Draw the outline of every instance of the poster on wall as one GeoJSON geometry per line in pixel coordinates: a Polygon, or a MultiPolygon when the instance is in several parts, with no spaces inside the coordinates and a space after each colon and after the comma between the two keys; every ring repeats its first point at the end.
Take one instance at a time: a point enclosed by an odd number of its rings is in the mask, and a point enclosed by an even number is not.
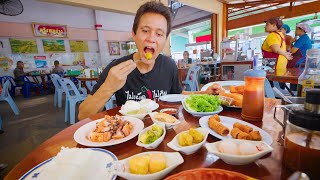
{"type": "Polygon", "coordinates": [[[43,47],[45,52],[65,52],[65,49],[64,40],[47,39],[43,39],[42,42],[43,40],[43,47]]]}
{"type": "Polygon", "coordinates": [[[88,46],[88,42],[87,41],[71,40],[69,41],[70,45],[71,52],[89,52],[88,46]]]}
{"type": "Polygon", "coordinates": [[[5,72],[9,70],[13,64],[13,60],[10,58],[6,56],[1,56],[0,54],[0,68],[2,68],[5,72]]]}
{"type": "Polygon", "coordinates": [[[41,37],[45,37],[62,38],[67,38],[67,26],[65,25],[48,24],[40,23],[32,23],[32,27],[34,35],[34,36],[41,37]]]}
{"type": "Polygon", "coordinates": [[[118,42],[108,42],[109,52],[110,55],[120,55],[120,43],[118,42]]]}
{"type": "Polygon", "coordinates": [[[10,42],[12,53],[38,53],[37,44],[35,39],[16,39],[10,38],[9,40],[10,42]]]}
{"type": "Polygon", "coordinates": [[[36,69],[37,68],[44,68],[49,67],[47,65],[47,61],[43,60],[35,60],[36,69]]]}

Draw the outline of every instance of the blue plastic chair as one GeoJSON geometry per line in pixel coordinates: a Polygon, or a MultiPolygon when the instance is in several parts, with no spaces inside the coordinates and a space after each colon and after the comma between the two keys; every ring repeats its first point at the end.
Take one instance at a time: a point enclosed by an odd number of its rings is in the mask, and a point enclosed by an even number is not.
{"type": "Polygon", "coordinates": [[[11,76],[3,76],[3,78],[2,76],[0,80],[2,87],[6,81],[9,81],[10,83],[9,88],[9,92],[11,96],[11,97],[15,97],[15,89],[18,87],[22,87],[17,85],[16,84],[13,77],[11,76]]]}
{"type": "Polygon", "coordinates": [[[19,115],[20,112],[18,108],[10,95],[9,91],[8,91],[10,83],[9,81],[6,81],[3,86],[1,95],[0,97],[0,101],[7,101],[9,104],[11,108],[16,115],[19,115]]]}
{"type": "Polygon", "coordinates": [[[30,96],[30,90],[32,89],[36,89],[36,88],[40,90],[41,94],[44,95],[43,86],[42,84],[39,84],[31,82],[27,76],[22,76],[23,84],[22,88],[23,92],[25,98],[29,98],[30,96]]]}
{"type": "Polygon", "coordinates": [[[61,85],[58,80],[58,79],[62,79],[61,78],[58,74],[53,74],[49,75],[51,76],[52,83],[54,84],[55,89],[54,102],[54,106],[56,107],[58,103],[58,107],[61,108],[62,106],[62,96],[64,91],[61,85]]]}
{"type": "Polygon", "coordinates": [[[186,80],[181,82],[186,86],[186,91],[198,91],[199,89],[199,81],[200,71],[201,67],[199,66],[194,66],[190,68],[189,68],[186,78],[186,80]]]}
{"type": "Polygon", "coordinates": [[[116,107],[114,104],[114,102],[116,99],[115,95],[113,94],[109,100],[105,105],[106,110],[112,109],[112,108],[116,107]]]}
{"type": "Polygon", "coordinates": [[[65,122],[71,121],[70,122],[70,124],[74,124],[75,122],[75,113],[76,105],[78,102],[82,102],[87,96],[87,94],[80,94],[80,93],[76,86],[70,79],[66,78],[59,78],[58,81],[66,94],[65,113],[65,122]]]}
{"type": "Polygon", "coordinates": [[[94,85],[98,83],[95,81],[86,81],[86,83],[85,81],[86,85],[90,91],[91,92],[93,88],[94,85]]]}

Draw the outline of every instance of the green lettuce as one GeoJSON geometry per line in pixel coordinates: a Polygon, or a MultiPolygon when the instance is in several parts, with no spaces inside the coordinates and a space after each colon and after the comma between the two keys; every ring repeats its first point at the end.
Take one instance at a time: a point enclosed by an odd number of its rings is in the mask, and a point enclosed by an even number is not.
{"type": "Polygon", "coordinates": [[[217,96],[205,94],[198,94],[200,95],[191,94],[186,100],[186,104],[188,109],[193,111],[200,112],[212,112],[214,111],[220,106],[221,102],[219,97],[217,96]]]}

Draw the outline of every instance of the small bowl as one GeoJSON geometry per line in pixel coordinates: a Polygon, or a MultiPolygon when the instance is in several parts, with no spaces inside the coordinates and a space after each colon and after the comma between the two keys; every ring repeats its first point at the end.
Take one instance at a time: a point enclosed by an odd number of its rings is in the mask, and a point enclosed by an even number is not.
{"type": "Polygon", "coordinates": [[[167,129],[171,129],[172,128],[176,125],[180,123],[182,121],[180,121],[174,117],[176,120],[174,123],[170,123],[161,121],[158,121],[154,116],[159,112],[151,112],[153,113],[149,113],[149,115],[151,118],[153,122],[153,123],[160,124],[165,124],[165,128],[167,129]]]}
{"type": "Polygon", "coordinates": [[[202,142],[189,146],[180,146],[178,142],[178,138],[181,133],[188,132],[189,130],[181,132],[174,137],[168,144],[167,142],[168,147],[176,151],[178,151],[184,154],[189,155],[194,153],[199,150],[206,141],[208,135],[208,131],[204,128],[198,128],[195,130],[198,130],[202,135],[203,133],[204,139],[203,138],[202,142]]]}
{"type": "Polygon", "coordinates": [[[208,151],[208,152],[212,153],[222,159],[225,163],[233,165],[243,165],[251,163],[267,154],[273,150],[273,148],[266,143],[262,141],[251,141],[247,140],[231,139],[227,139],[225,140],[219,141],[212,143],[206,143],[205,146],[208,151]],[[254,154],[248,155],[236,155],[224,153],[219,152],[218,148],[220,143],[224,141],[230,141],[235,143],[238,145],[245,142],[250,143],[252,143],[255,147],[259,147],[259,152],[254,154]]]}
{"type": "Polygon", "coordinates": [[[158,112],[162,113],[165,113],[173,116],[177,118],[178,118],[178,109],[176,108],[165,108],[163,109],[162,109],[158,112]]]}
{"type": "Polygon", "coordinates": [[[109,168],[116,175],[117,175],[126,179],[137,180],[161,179],[174,169],[179,165],[183,163],[184,161],[183,157],[177,152],[167,152],[153,151],[149,151],[151,152],[146,152],[138,154],[122,160],[113,162],[110,166],[106,167],[109,168]],[[167,162],[167,167],[161,171],[151,174],[142,174],[144,175],[138,174],[134,174],[130,173],[129,168],[128,161],[132,158],[136,156],[147,155],[147,154],[151,154],[153,153],[159,153],[163,154],[166,158],[167,162]]]}
{"type": "Polygon", "coordinates": [[[154,124],[142,130],[139,134],[138,139],[136,145],[142,147],[146,148],[147,149],[154,149],[158,147],[163,140],[166,134],[166,130],[165,125],[164,123],[160,124],[157,125],[160,125],[162,127],[163,131],[163,132],[162,136],[157,139],[157,140],[150,144],[145,144],[140,142],[139,140],[141,135],[145,133],[146,132],[151,129],[154,124]]]}
{"type": "Polygon", "coordinates": [[[137,114],[127,114],[126,111],[122,110],[119,110],[119,111],[122,115],[127,116],[133,117],[143,120],[146,115],[148,115],[149,112],[152,112],[150,111],[145,113],[137,114]]]}

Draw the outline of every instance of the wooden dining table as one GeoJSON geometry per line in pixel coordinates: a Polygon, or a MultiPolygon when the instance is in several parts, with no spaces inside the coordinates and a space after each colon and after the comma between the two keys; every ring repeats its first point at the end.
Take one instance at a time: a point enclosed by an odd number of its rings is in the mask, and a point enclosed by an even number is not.
{"type": "Polygon", "coordinates": [[[298,68],[287,68],[286,72],[280,75],[276,72],[277,71],[270,73],[269,71],[267,74],[267,79],[271,81],[276,81],[280,83],[285,83],[298,84],[298,79],[301,74],[303,71],[302,69],[298,68]]]}
{"type": "Polygon", "coordinates": [[[92,77],[85,77],[77,76],[79,77],[75,77],[81,82],[81,85],[86,89],[88,94],[90,94],[91,91],[90,90],[87,86],[86,83],[86,81],[97,81],[99,77],[98,76],[92,77]]]}
{"type": "MultiPolygon", "coordinates": [[[[269,133],[273,140],[272,146],[274,150],[260,159],[247,165],[242,165],[238,166],[234,165],[228,165],[216,156],[208,152],[205,147],[201,147],[197,152],[191,155],[182,155],[185,162],[166,175],[169,176],[185,170],[205,167],[208,168],[216,168],[234,171],[259,179],[268,179],[273,180],[282,179],[286,179],[292,172],[282,165],[283,151],[283,147],[279,140],[282,134],[282,127],[273,120],[274,106],[280,104],[280,99],[265,99],[264,115],[262,121],[252,123],[269,133]]],[[[97,119],[102,118],[106,115],[114,115],[119,114],[119,107],[102,112],[91,117],[78,122],[75,124],[67,128],[50,138],[40,145],[29,154],[10,171],[5,178],[9,180],[19,178],[36,165],[56,155],[60,151],[61,147],[69,147],[88,148],[79,144],[74,140],[73,136],[76,130],[87,123],[97,119]]],[[[119,160],[126,158],[139,153],[150,151],[155,151],[174,152],[166,144],[171,141],[175,135],[192,127],[199,127],[199,117],[195,117],[185,111],[180,103],[169,103],[160,101],[158,110],[171,107],[178,108],[179,111],[177,116],[182,122],[171,129],[167,130],[165,138],[161,144],[156,149],[148,150],[138,146],[136,144],[138,138],[136,137],[128,141],[117,145],[104,147],[102,148],[110,151],[116,155],[119,160]]],[[[226,116],[234,118],[241,119],[241,109],[231,108],[225,109],[218,115],[226,116]]],[[[146,128],[153,123],[149,116],[146,116],[143,121],[146,128]]],[[[206,142],[212,142],[219,141],[219,139],[211,135],[209,135],[206,142]]],[[[283,117],[283,112],[277,111],[278,118],[283,117]]]]}

